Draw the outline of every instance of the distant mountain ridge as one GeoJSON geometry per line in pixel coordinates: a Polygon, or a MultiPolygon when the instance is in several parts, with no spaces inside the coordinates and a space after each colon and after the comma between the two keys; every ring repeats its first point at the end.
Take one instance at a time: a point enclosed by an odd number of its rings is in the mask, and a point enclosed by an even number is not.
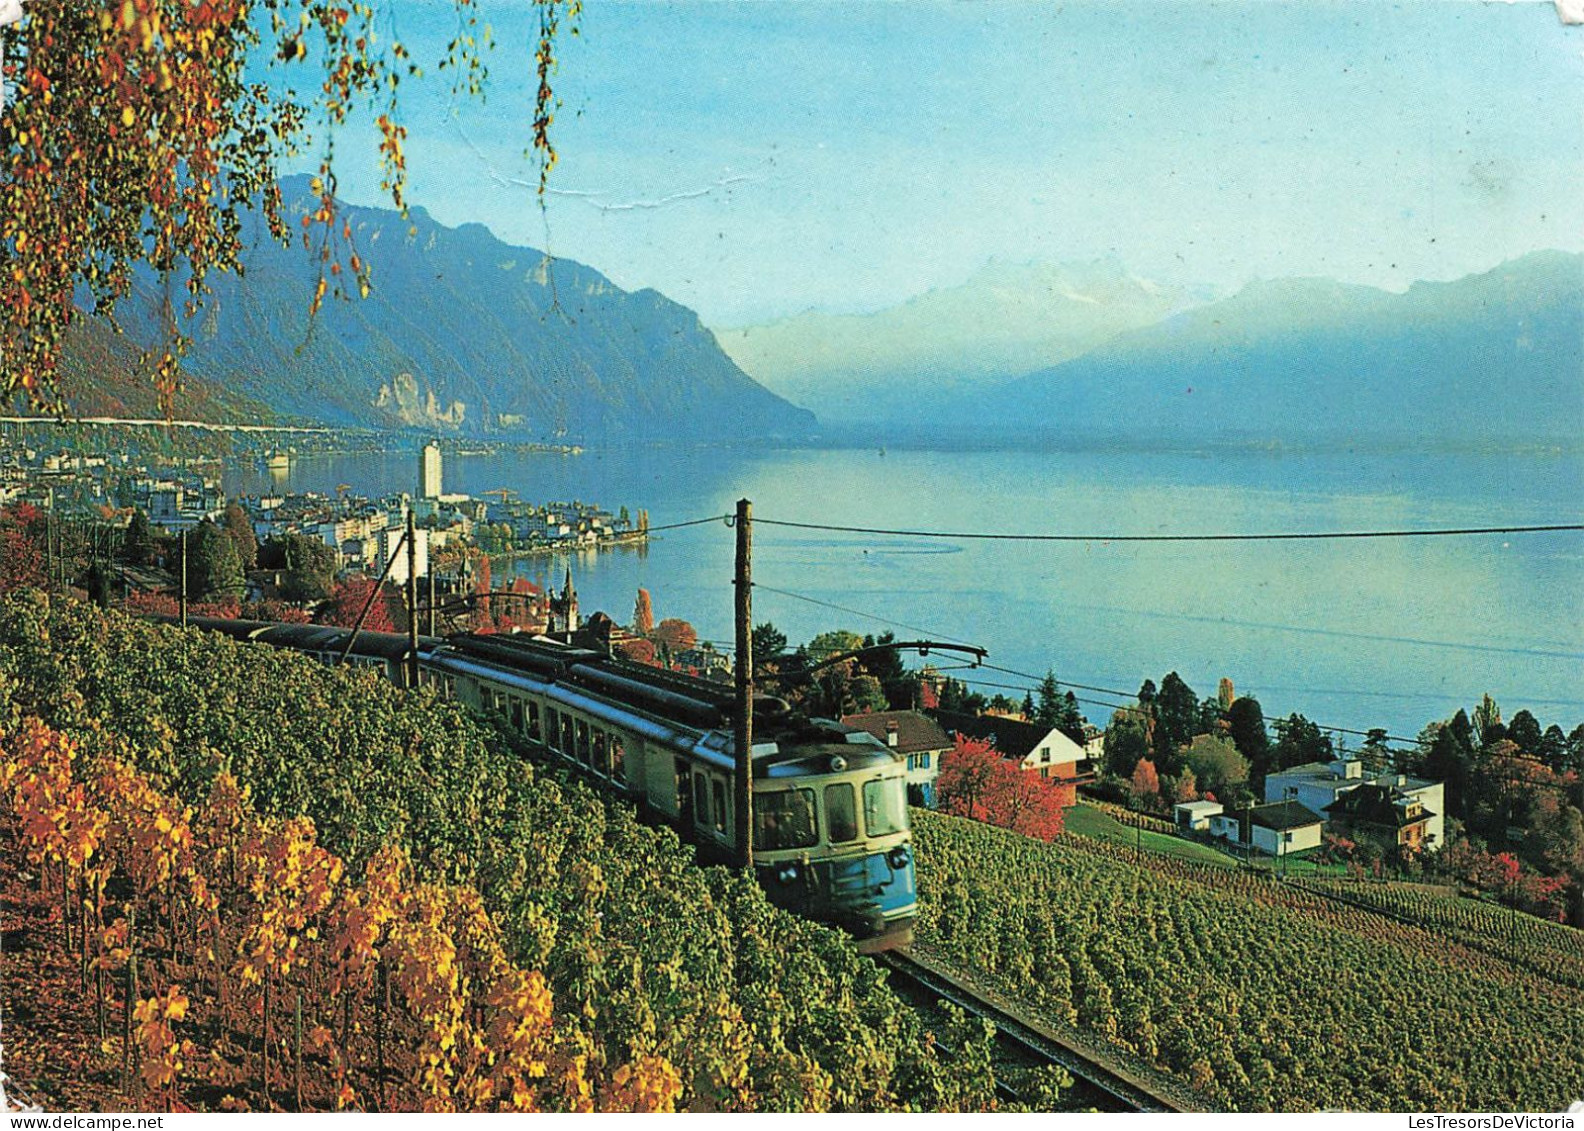
{"type": "Polygon", "coordinates": [[[942,406],[944,416],[1025,435],[1170,438],[1187,442],[1236,442],[1293,439],[1434,439],[1507,444],[1577,440],[1584,432],[1584,255],[1549,251],[1532,253],[1484,273],[1445,283],[1420,282],[1399,294],[1317,278],[1252,284],[1229,298],[1120,335],[1084,356],[1027,375],[991,391],[942,406]]]}
{"type": "Polygon", "coordinates": [[[973,392],[1088,352],[1124,331],[1150,325],[1186,308],[1216,298],[1210,289],[1159,285],[1130,275],[1117,259],[1059,265],[990,263],[959,286],[928,291],[896,306],[869,314],[837,315],[813,311],[763,325],[715,331],[723,349],[749,374],[796,403],[817,404],[825,421],[854,420],[917,421],[925,418],[936,398],[973,392]]]}
{"type": "MultiPolygon", "coordinates": [[[[366,299],[326,300],[316,321],[307,316],[317,266],[298,243],[283,248],[268,237],[261,220],[249,225],[243,277],[216,276],[184,367],[198,388],[221,388],[236,400],[258,402],[280,415],[337,424],[503,438],[576,440],[596,443],[621,439],[798,439],[813,432],[815,418],[755,383],[724,355],[695,313],[652,290],[625,292],[590,267],[501,242],[480,224],[445,228],[421,208],[412,208],[410,223],[392,210],[341,205],[360,255],[372,268],[374,291],[366,299]]],[[[146,283],[118,314],[132,342],[145,345],[159,337],[146,283]]],[[[282,181],[285,209],[293,231],[314,200],[306,177],[282,181]]]]}

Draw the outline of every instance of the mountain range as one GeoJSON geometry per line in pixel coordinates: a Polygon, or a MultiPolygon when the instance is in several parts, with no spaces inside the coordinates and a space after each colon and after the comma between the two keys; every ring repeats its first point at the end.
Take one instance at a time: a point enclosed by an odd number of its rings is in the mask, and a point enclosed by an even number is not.
{"type": "Polygon", "coordinates": [[[928,291],[893,307],[866,314],[834,314],[811,311],[769,323],[716,331],[723,349],[750,375],[795,403],[819,405],[824,421],[878,420],[910,424],[925,423],[934,400],[970,394],[1040,368],[1083,355],[1122,332],[1154,324],[1177,312],[1217,297],[1210,289],[1160,285],[1130,275],[1117,259],[1109,258],[1088,263],[1014,264],[993,261],[958,286],[928,291]]]}
{"type": "Polygon", "coordinates": [[[836,440],[1069,446],[1120,443],[1187,445],[1301,442],[1439,443],[1501,445],[1576,443],[1584,431],[1584,255],[1542,250],[1452,282],[1420,282],[1399,293],[1317,277],[1258,281],[1222,297],[1206,287],[1159,286],[1130,275],[1116,260],[1052,267],[989,267],[959,287],[928,292],[894,308],[863,315],[804,314],[772,324],[719,333],[723,346],[748,372],[791,399],[819,405],[827,438],[836,440]]]}
{"type": "Polygon", "coordinates": [[[1121,439],[1140,436],[1198,443],[1303,440],[1446,441],[1511,445],[1577,440],[1584,431],[1584,256],[1544,250],[1452,282],[1419,282],[1400,294],[1323,279],[1292,279],[1252,284],[1230,298],[1180,313],[1152,326],[1124,332],[1097,349],[940,408],[955,430],[969,424],[1055,438],[1121,439]]]}
{"type": "MultiPolygon", "coordinates": [[[[227,406],[256,403],[277,416],[343,425],[525,440],[564,439],[590,443],[658,439],[710,440],[800,438],[814,431],[814,417],[759,386],[725,356],[695,313],[653,290],[624,291],[592,268],[503,242],[479,224],[445,227],[417,207],[405,219],[392,210],[342,205],[338,217],[350,226],[355,249],[372,271],[373,291],[366,299],[326,300],[316,319],[308,315],[319,264],[297,243],[284,247],[268,237],[261,220],[248,224],[242,274],[211,277],[212,292],[190,333],[194,343],[184,363],[189,397],[225,416],[227,406]]],[[[113,401],[124,392],[116,374],[103,371],[116,356],[98,329],[79,334],[68,391],[94,402],[113,401]]],[[[159,340],[154,281],[144,277],[116,314],[132,347],[159,340]]],[[[318,203],[307,177],[282,181],[285,214],[291,229],[318,203]]]]}

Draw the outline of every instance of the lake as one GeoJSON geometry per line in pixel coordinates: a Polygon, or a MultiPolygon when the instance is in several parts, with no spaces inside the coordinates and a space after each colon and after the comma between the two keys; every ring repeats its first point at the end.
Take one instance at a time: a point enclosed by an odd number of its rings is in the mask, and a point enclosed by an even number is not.
{"type": "MultiPolygon", "coordinates": [[[[1061,680],[1130,693],[1175,669],[1201,697],[1213,694],[1221,676],[1260,700],[1268,720],[1297,711],[1322,724],[1407,735],[1490,692],[1508,717],[1521,707],[1568,730],[1584,719],[1584,533],[1445,538],[1209,543],[1029,543],[835,533],[772,526],[766,520],[933,531],[1113,535],[1231,533],[1535,525],[1584,522],[1584,458],[1576,456],[1178,454],[804,450],[748,451],[700,447],[446,457],[445,490],[475,493],[509,487],[531,502],[582,500],[649,511],[654,526],[730,513],[741,496],[754,501],[755,621],[772,620],[796,644],[832,627],[972,643],[989,649],[989,663],[1023,674],[986,670],[953,672],[987,694],[1020,695],[1050,667],[1061,680]]],[[[681,616],[724,650],[731,648],[734,533],[721,522],[656,534],[647,550],[576,554],[570,562],[584,615],[601,608],[622,624],[630,621],[637,587],[651,590],[656,617],[681,616]]],[[[342,482],[367,495],[415,489],[418,457],[400,454],[299,458],[284,482],[289,489],[332,492],[342,482]]],[[[567,559],[535,558],[510,567],[540,583],[563,576],[567,559]]],[[[227,488],[257,493],[271,482],[260,468],[237,468],[227,488]]],[[[1116,696],[1081,690],[1086,716],[1103,726],[1116,696]]],[[[931,659],[943,669],[959,662],[942,653],[931,659]]]]}

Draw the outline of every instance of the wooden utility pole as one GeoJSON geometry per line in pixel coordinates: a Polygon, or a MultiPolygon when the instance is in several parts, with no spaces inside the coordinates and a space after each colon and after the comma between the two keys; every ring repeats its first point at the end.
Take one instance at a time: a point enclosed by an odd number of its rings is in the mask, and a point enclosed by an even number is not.
{"type": "Polygon", "coordinates": [[[407,669],[407,687],[417,688],[419,675],[416,552],[415,521],[413,508],[409,505],[407,512],[405,536],[407,553],[407,580],[406,591],[408,611],[408,625],[409,651],[407,669]]]}
{"type": "Polygon", "coordinates": [[[180,621],[183,628],[188,627],[188,591],[187,548],[188,540],[187,533],[185,529],[180,535],[180,621]]]}
{"type": "Polygon", "coordinates": [[[736,728],[735,809],[737,816],[737,851],[739,866],[751,870],[753,865],[752,759],[754,682],[753,673],[751,574],[752,540],[752,505],[748,499],[740,499],[736,508],[735,635],[736,728]]]}
{"type": "Polygon", "coordinates": [[[428,605],[427,632],[432,638],[436,633],[437,619],[436,598],[436,580],[433,561],[427,562],[428,593],[428,605]]]}

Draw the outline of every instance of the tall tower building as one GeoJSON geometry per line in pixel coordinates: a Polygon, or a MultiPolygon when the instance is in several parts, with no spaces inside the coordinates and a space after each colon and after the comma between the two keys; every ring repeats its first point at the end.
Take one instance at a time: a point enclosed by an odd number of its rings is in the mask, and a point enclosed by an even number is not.
{"type": "Polygon", "coordinates": [[[427,498],[438,498],[442,493],[442,459],[440,447],[435,442],[431,442],[422,449],[420,460],[420,496],[427,498]]]}

